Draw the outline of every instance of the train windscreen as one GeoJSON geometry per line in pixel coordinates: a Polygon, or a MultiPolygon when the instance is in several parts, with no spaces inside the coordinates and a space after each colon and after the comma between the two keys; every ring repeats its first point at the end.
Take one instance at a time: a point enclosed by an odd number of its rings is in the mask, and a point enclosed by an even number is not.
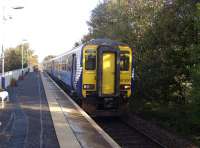
{"type": "Polygon", "coordinates": [[[85,57],[85,61],[86,59],[85,64],[85,69],[88,70],[95,70],[96,68],[96,55],[92,54],[87,54],[85,57]]]}

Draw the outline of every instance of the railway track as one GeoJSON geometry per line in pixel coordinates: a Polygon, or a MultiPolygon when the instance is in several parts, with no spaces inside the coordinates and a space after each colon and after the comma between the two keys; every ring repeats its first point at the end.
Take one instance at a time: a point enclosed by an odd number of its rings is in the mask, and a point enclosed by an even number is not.
{"type": "Polygon", "coordinates": [[[95,118],[95,120],[98,124],[100,126],[118,143],[121,147],[126,148],[162,148],[165,146],[163,146],[144,134],[125,123],[123,120],[118,117],[108,118],[103,117],[105,118],[100,117],[102,118],[95,118]]]}

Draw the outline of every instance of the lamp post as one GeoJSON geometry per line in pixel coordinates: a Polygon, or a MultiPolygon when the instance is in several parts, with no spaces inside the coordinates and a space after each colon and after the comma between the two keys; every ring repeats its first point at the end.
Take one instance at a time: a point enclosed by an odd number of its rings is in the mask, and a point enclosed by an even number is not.
{"type": "MultiPolygon", "coordinates": [[[[22,54],[21,59],[21,64],[22,76],[22,80],[24,75],[24,71],[23,64],[24,64],[23,59],[23,45],[22,43],[21,50],[21,56],[22,54]]],[[[17,7],[11,7],[16,10],[24,9],[24,7],[22,6],[15,6],[17,7]]],[[[24,41],[24,40],[23,39],[23,41],[24,41]]]]}
{"type": "Polygon", "coordinates": [[[4,48],[2,43],[2,70],[1,83],[2,89],[5,89],[5,79],[4,66],[4,48]]]}
{"type": "Polygon", "coordinates": [[[12,19],[12,17],[8,16],[10,17],[6,18],[5,13],[5,6],[2,7],[2,13],[3,11],[2,15],[3,13],[2,17],[3,29],[2,28],[3,31],[2,36],[3,34],[2,39],[2,56],[1,54],[2,58],[2,70],[1,81],[1,85],[2,89],[5,89],[5,63],[4,65],[5,61],[4,48],[3,41],[4,43],[4,26],[6,22],[8,19],[12,19]]]}
{"type": "MultiPolygon", "coordinates": [[[[4,47],[3,43],[4,41],[4,28],[3,30],[3,34],[2,32],[3,36],[3,37],[2,41],[3,39],[2,44],[2,70],[1,83],[2,89],[5,89],[5,65],[4,60],[5,62],[4,47]]],[[[3,6],[2,8],[3,14],[2,12],[3,15],[2,16],[3,28],[7,20],[9,19],[11,19],[13,18],[9,16],[8,19],[6,17],[5,14],[5,6],[3,6]]],[[[19,6],[17,7],[12,7],[12,9],[22,9],[25,7],[19,6]]]]}
{"type": "Polygon", "coordinates": [[[21,59],[21,64],[22,74],[22,78],[23,80],[24,73],[23,62],[24,64],[23,59],[23,47],[24,45],[22,43],[21,50],[21,56],[22,54],[21,59]]]}
{"type": "Polygon", "coordinates": [[[26,53],[27,63],[28,73],[29,71],[29,50],[27,48],[26,53]]]}
{"type": "MultiPolygon", "coordinates": [[[[23,45],[22,43],[21,53],[22,57],[21,58],[21,63],[22,67],[21,65],[22,75],[22,80],[24,75],[23,70],[24,72],[23,66],[23,62],[24,64],[23,59],[23,45]]],[[[16,10],[24,9],[24,7],[22,6],[17,6],[15,7],[11,7],[16,10]]]]}
{"type": "MultiPolygon", "coordinates": [[[[1,86],[3,90],[5,87],[5,80],[4,65],[4,48],[3,44],[4,40],[3,42],[4,37],[4,33],[2,33],[3,37],[2,35],[2,56],[1,54],[2,58],[1,56],[2,60],[2,69],[1,82],[1,86]]],[[[6,20],[5,17],[5,8],[3,5],[2,10],[2,15],[3,13],[2,18],[2,24],[4,28],[4,24],[6,20]]],[[[3,28],[2,30],[4,30],[3,28]]]]}
{"type": "Polygon", "coordinates": [[[22,74],[22,78],[23,80],[24,72],[24,60],[23,62],[24,55],[24,42],[26,41],[25,39],[21,41],[23,42],[21,48],[21,56],[22,54],[21,59],[21,64],[22,74]]]}

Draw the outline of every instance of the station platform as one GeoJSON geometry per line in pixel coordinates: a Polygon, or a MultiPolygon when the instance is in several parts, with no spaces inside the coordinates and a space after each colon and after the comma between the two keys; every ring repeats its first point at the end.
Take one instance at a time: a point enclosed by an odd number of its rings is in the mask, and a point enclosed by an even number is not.
{"type": "Polygon", "coordinates": [[[41,75],[42,81],[48,102],[54,126],[59,144],[61,148],[70,148],[68,147],[77,148],[107,148],[111,147],[115,148],[120,147],[115,141],[96,124],[94,120],[87,115],[69,96],[45,73],[41,73],[41,75]]]}

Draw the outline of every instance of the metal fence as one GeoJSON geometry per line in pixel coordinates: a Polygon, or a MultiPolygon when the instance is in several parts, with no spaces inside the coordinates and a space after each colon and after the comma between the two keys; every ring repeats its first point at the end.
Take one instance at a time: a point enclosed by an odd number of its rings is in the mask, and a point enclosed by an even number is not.
{"type": "MultiPolygon", "coordinates": [[[[4,75],[5,79],[5,88],[7,88],[10,84],[11,80],[14,79],[18,80],[19,76],[23,75],[22,74],[22,69],[18,69],[16,70],[5,72],[5,77],[4,75]]],[[[0,74],[0,79],[1,77],[0,82],[0,88],[2,88],[2,84],[1,86],[2,82],[2,74],[0,74]]],[[[24,68],[23,73],[25,74],[28,70],[28,68],[24,68]]]]}

